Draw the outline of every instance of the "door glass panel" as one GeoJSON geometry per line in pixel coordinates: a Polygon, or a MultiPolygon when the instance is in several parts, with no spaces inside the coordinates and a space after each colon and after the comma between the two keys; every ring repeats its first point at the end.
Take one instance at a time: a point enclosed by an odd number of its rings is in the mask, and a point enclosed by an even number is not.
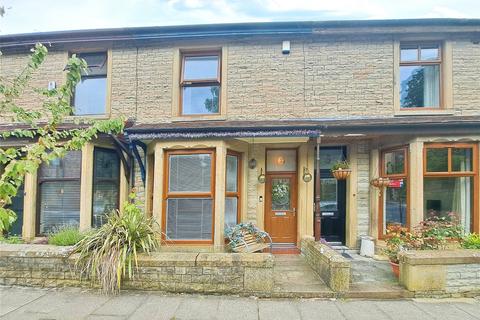
{"type": "Polygon", "coordinates": [[[322,211],[338,211],[337,200],[337,180],[334,178],[325,178],[320,180],[321,184],[321,191],[320,195],[321,199],[320,202],[320,206],[322,211]]]}
{"type": "Polygon", "coordinates": [[[291,183],[290,179],[282,178],[273,178],[272,181],[271,199],[272,205],[272,210],[290,210],[291,196],[290,192],[291,188],[291,183]]]}
{"type": "Polygon", "coordinates": [[[335,163],[343,160],[343,152],[342,148],[331,149],[325,149],[321,148],[320,151],[320,169],[326,169],[330,170],[335,163]]]}
{"type": "Polygon", "coordinates": [[[280,172],[285,171],[289,172],[296,171],[297,166],[296,161],[296,150],[267,150],[267,171],[272,172],[280,172]]]}
{"type": "Polygon", "coordinates": [[[401,150],[395,150],[390,152],[386,152],[384,155],[384,173],[388,175],[397,174],[404,174],[405,172],[405,153],[403,149],[399,149],[401,150]]]}

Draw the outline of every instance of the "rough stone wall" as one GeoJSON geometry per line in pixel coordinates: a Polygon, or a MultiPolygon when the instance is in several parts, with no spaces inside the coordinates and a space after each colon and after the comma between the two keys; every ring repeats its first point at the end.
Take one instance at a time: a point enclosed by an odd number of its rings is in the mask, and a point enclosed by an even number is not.
{"type": "Polygon", "coordinates": [[[445,286],[446,292],[451,293],[466,292],[471,291],[480,290],[480,264],[456,264],[454,265],[448,265],[446,268],[446,282],[445,286]]]}
{"type": "MultiPolygon", "coordinates": [[[[139,260],[139,268],[136,278],[123,282],[123,288],[134,290],[156,290],[174,292],[221,293],[270,295],[273,289],[273,273],[274,257],[270,254],[200,253],[176,253],[160,252],[148,256],[140,255],[139,260]]],[[[83,286],[87,287],[92,285],[88,279],[81,280],[74,267],[75,256],[68,257],[70,248],[41,245],[2,245],[0,247],[0,285],[18,285],[48,287],[75,286],[83,286]]]]}
{"type": "MultiPolygon", "coordinates": [[[[394,44],[392,40],[382,36],[347,38],[291,38],[291,53],[287,55],[281,54],[281,39],[259,38],[226,42],[222,39],[212,42],[212,46],[225,46],[227,54],[226,74],[228,79],[227,98],[227,119],[238,120],[351,117],[364,116],[392,116],[394,112],[393,105],[393,77],[394,63],[393,56],[394,44]]],[[[124,115],[145,123],[170,121],[172,116],[172,94],[175,46],[192,46],[192,43],[185,42],[178,44],[156,42],[132,43],[114,44],[112,51],[112,95],[111,100],[112,116],[124,115]]],[[[472,115],[479,112],[480,98],[477,93],[480,89],[480,46],[469,41],[458,39],[452,42],[453,54],[453,86],[455,115],[472,115]]],[[[52,49],[40,72],[34,76],[32,85],[46,87],[49,81],[63,82],[67,52],[52,49]]],[[[0,58],[0,75],[10,77],[18,73],[27,61],[26,53],[5,53],[0,58]]],[[[38,105],[37,96],[30,89],[19,102],[33,108],[38,105]]],[[[2,117],[0,121],[9,122],[8,118],[2,117]]]]}
{"type": "Polygon", "coordinates": [[[364,235],[368,235],[369,231],[369,196],[370,188],[369,179],[370,149],[368,141],[364,141],[357,144],[357,192],[356,196],[357,212],[357,235],[360,236],[364,235]]]}
{"type": "Polygon", "coordinates": [[[324,244],[316,243],[313,238],[306,237],[301,240],[301,250],[307,262],[312,268],[333,291],[342,292],[348,291],[351,279],[350,274],[351,267],[350,262],[343,257],[337,252],[324,244]]]}
{"type": "Polygon", "coordinates": [[[480,111],[480,83],[480,45],[472,43],[471,41],[454,41],[452,45],[453,57],[453,95],[455,111],[455,115],[478,115],[480,111]]]}

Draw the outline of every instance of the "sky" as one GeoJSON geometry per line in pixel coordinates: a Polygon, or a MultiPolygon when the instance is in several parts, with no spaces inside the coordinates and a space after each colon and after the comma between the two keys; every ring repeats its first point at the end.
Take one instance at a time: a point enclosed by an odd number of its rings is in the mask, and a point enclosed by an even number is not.
{"type": "Polygon", "coordinates": [[[0,34],[8,34],[81,29],[198,24],[244,22],[291,21],[373,19],[432,18],[480,18],[480,0],[0,0],[0,7],[4,6],[6,13],[0,20],[0,34]]]}

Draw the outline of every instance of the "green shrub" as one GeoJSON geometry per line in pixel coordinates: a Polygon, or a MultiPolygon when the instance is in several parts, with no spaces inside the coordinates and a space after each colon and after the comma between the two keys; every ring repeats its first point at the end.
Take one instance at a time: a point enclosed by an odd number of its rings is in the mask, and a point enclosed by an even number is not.
{"type": "Polygon", "coordinates": [[[464,236],[464,237],[462,240],[462,247],[466,249],[480,249],[480,234],[471,233],[464,236]]]}
{"type": "Polygon", "coordinates": [[[12,236],[6,237],[0,236],[0,243],[11,244],[23,244],[24,242],[22,238],[18,236],[12,236]]]}
{"type": "MultiPolygon", "coordinates": [[[[130,280],[138,269],[137,260],[137,253],[142,252],[149,253],[158,246],[156,232],[153,226],[153,221],[145,216],[139,206],[134,203],[125,202],[123,206],[123,212],[121,216],[118,211],[114,211],[109,214],[107,222],[102,226],[87,236],[75,246],[73,253],[79,253],[79,257],[76,263],[76,268],[85,276],[91,279],[94,283],[99,282],[103,292],[107,294],[118,293],[121,287],[121,280],[127,276],[130,280]]],[[[133,200],[136,196],[132,193],[129,197],[133,200]]]]}
{"type": "Polygon", "coordinates": [[[48,243],[52,245],[63,246],[72,246],[76,244],[82,240],[86,236],[80,232],[77,226],[67,225],[69,226],[64,226],[59,228],[53,232],[48,236],[48,243]]]}

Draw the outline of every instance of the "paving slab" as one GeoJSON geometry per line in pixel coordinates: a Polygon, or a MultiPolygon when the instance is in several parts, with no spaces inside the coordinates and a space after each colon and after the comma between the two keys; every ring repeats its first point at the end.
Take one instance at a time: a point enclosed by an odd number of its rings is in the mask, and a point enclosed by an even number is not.
{"type": "Polygon", "coordinates": [[[424,311],[416,306],[412,301],[373,301],[372,303],[385,314],[390,315],[396,319],[401,320],[426,319],[429,318],[429,314],[424,311]]]}
{"type": "Polygon", "coordinates": [[[11,288],[11,290],[7,290],[5,287],[0,290],[0,316],[5,315],[47,294],[49,291],[34,290],[30,290],[30,288],[22,288],[11,288]]]}
{"type": "Polygon", "coordinates": [[[257,299],[249,298],[228,298],[220,300],[218,308],[217,319],[242,320],[258,320],[258,308],[257,299]]]}
{"type": "Polygon", "coordinates": [[[300,320],[301,316],[296,304],[296,303],[286,300],[261,300],[258,302],[259,314],[259,319],[262,320],[274,319],[277,320],[300,320]]]}
{"type": "Polygon", "coordinates": [[[340,311],[333,301],[325,300],[303,300],[299,302],[298,307],[300,311],[301,317],[302,320],[319,320],[317,319],[326,320],[334,320],[345,319],[340,311]]]}
{"type": "Polygon", "coordinates": [[[217,297],[203,296],[187,296],[182,302],[179,306],[175,314],[174,320],[188,320],[192,319],[199,320],[204,320],[217,319],[217,315],[219,304],[221,299],[217,297]]]}
{"type": "Polygon", "coordinates": [[[368,304],[364,303],[367,301],[336,301],[335,304],[338,308],[340,312],[344,317],[345,319],[360,320],[385,319],[390,319],[386,313],[374,305],[370,300],[368,304]]]}
{"type": "Polygon", "coordinates": [[[458,319],[467,320],[471,320],[480,319],[480,303],[473,303],[472,301],[473,315],[471,310],[467,311],[463,305],[464,308],[458,306],[460,304],[464,305],[466,300],[462,298],[459,303],[455,300],[449,299],[442,300],[436,299],[416,299],[413,303],[418,307],[431,316],[436,319],[449,320],[454,320],[458,319]],[[477,310],[475,313],[475,308],[477,310]]]}
{"type": "Polygon", "coordinates": [[[175,296],[165,296],[149,295],[147,299],[134,311],[128,319],[136,320],[145,319],[165,320],[169,320],[173,318],[178,308],[184,299],[183,297],[175,296]]]}
{"type": "Polygon", "coordinates": [[[139,294],[131,294],[121,295],[113,297],[106,301],[98,307],[92,312],[92,315],[99,315],[122,316],[129,316],[133,314],[148,297],[147,295],[138,293],[139,294]]]}

